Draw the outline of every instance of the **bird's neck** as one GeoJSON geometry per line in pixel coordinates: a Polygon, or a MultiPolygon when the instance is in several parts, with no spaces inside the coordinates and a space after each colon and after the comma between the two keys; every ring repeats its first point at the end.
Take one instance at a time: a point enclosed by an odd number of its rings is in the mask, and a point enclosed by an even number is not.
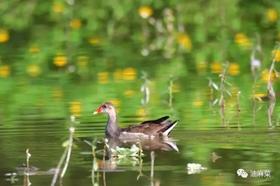
{"type": "Polygon", "coordinates": [[[114,110],[111,112],[106,113],[108,114],[108,120],[106,128],[106,133],[107,137],[118,137],[120,133],[120,130],[117,124],[116,112],[114,110]]]}

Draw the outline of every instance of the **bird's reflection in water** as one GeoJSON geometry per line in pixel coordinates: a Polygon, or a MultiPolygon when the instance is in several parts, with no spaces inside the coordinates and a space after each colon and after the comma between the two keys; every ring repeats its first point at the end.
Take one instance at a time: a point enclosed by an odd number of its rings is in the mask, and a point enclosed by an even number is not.
{"type": "Polygon", "coordinates": [[[137,180],[142,177],[150,179],[150,185],[160,185],[160,180],[154,178],[154,174],[155,154],[158,151],[174,151],[179,152],[178,148],[174,140],[167,137],[158,136],[151,139],[130,139],[122,140],[114,138],[109,138],[104,140],[104,144],[103,157],[101,158],[97,158],[94,147],[93,150],[92,179],[92,183],[95,184],[96,182],[99,183],[99,173],[102,178],[103,185],[106,185],[106,172],[117,172],[124,171],[122,165],[122,169],[117,167],[122,164],[124,159],[126,163],[130,162],[131,165],[137,165],[139,174],[138,173],[137,180]],[[143,175],[142,169],[143,161],[142,157],[143,153],[148,155],[150,155],[150,165],[151,163],[150,172],[150,176],[143,175]]]}
{"type": "Polygon", "coordinates": [[[141,146],[142,150],[153,151],[161,150],[162,151],[179,151],[177,146],[174,140],[165,136],[154,136],[156,137],[143,139],[137,138],[139,139],[128,138],[124,139],[108,138],[108,144],[109,148],[114,149],[117,147],[130,147],[133,145],[137,145],[141,146]]]}

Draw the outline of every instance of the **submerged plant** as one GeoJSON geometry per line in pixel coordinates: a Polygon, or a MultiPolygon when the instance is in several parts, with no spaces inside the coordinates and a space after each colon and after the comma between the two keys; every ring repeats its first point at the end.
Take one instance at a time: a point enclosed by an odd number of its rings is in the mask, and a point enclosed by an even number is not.
{"type": "Polygon", "coordinates": [[[15,184],[18,180],[17,175],[18,174],[13,172],[11,173],[6,173],[5,176],[9,178],[6,178],[5,180],[10,182],[11,184],[15,184]]]}
{"type": "Polygon", "coordinates": [[[67,141],[63,143],[66,147],[55,170],[55,173],[52,180],[51,186],[53,186],[57,183],[56,182],[59,175],[61,180],[64,176],[68,167],[71,155],[73,143],[73,138],[75,130],[74,125],[76,123],[75,116],[72,115],[70,118],[71,124],[70,123],[71,127],[69,129],[69,137],[67,141]],[[64,162],[64,166],[61,170],[61,168],[64,162]]]}
{"type": "Polygon", "coordinates": [[[92,165],[91,176],[92,184],[93,186],[98,185],[99,181],[99,173],[97,172],[99,167],[97,162],[96,153],[96,146],[97,140],[95,139],[91,142],[90,142],[86,140],[83,141],[90,146],[91,146],[92,150],[92,157],[93,155],[92,165]]]}
{"type": "Polygon", "coordinates": [[[31,154],[29,153],[29,149],[26,149],[26,173],[28,176],[30,169],[30,165],[29,161],[31,157],[31,154]]]}

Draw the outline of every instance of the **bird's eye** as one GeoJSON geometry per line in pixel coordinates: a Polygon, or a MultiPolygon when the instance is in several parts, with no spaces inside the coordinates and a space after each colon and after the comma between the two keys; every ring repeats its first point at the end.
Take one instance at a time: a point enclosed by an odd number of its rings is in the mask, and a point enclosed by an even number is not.
{"type": "Polygon", "coordinates": [[[106,105],[102,105],[102,108],[105,109],[108,107],[106,105]]]}

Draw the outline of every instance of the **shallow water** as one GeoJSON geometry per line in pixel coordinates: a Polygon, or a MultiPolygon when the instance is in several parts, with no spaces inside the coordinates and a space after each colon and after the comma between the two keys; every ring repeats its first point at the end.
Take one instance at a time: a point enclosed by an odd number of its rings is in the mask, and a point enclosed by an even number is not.
{"type": "MultiPolygon", "coordinates": [[[[118,109],[120,125],[124,126],[144,120],[159,117],[165,115],[170,115],[172,119],[179,119],[179,123],[170,136],[176,141],[179,151],[155,151],[155,157],[153,171],[153,175],[151,179],[151,151],[144,151],[142,168],[137,161],[116,162],[113,169],[106,169],[104,178],[104,170],[98,170],[99,180],[95,182],[101,185],[228,185],[277,185],[279,181],[279,173],[278,169],[279,161],[280,130],[276,125],[272,128],[268,126],[266,110],[268,102],[255,102],[258,107],[255,124],[252,115],[253,111],[252,100],[245,95],[240,98],[244,100],[242,105],[239,119],[233,106],[227,109],[226,116],[226,126],[222,126],[218,106],[209,106],[208,94],[199,93],[200,97],[192,97],[204,88],[198,81],[195,87],[191,83],[187,92],[179,91],[175,94],[172,107],[168,106],[167,102],[154,99],[144,106],[140,102],[142,95],[137,86],[128,88],[134,93],[132,97],[124,96],[117,100],[113,99],[118,109]],[[199,164],[206,169],[192,172],[186,168],[191,163],[199,164]],[[237,174],[237,169],[243,169],[249,174],[244,178],[237,174]],[[144,175],[138,177],[140,168],[144,175]],[[185,100],[181,104],[180,100],[185,100]]],[[[91,148],[80,139],[86,138],[103,140],[106,115],[91,116],[92,112],[103,100],[94,98],[93,89],[102,87],[104,85],[96,85],[96,87],[88,85],[75,85],[75,90],[70,87],[60,90],[64,92],[73,91],[72,94],[79,90],[84,90],[74,98],[65,96],[51,102],[54,87],[47,85],[39,85],[47,89],[45,99],[38,98],[38,102],[22,100],[24,107],[13,114],[9,114],[13,107],[13,100],[2,100],[5,106],[2,112],[6,112],[6,117],[2,117],[0,129],[1,156],[0,163],[0,173],[2,177],[0,185],[11,185],[10,178],[4,174],[16,172],[16,168],[25,163],[25,149],[29,148],[31,155],[30,164],[38,168],[42,171],[30,176],[30,182],[34,185],[50,185],[53,175],[48,175],[45,171],[56,167],[64,150],[62,144],[68,137],[68,130],[70,122],[66,115],[81,114],[77,118],[78,123],[74,125],[76,130],[74,135],[75,139],[71,157],[67,171],[62,183],[64,185],[92,185],[91,171],[93,160],[91,153],[91,148]],[[71,108],[72,100],[78,101],[76,108],[71,108]]],[[[17,180],[13,185],[23,185],[24,176],[16,175],[17,180]]],[[[22,92],[16,93],[11,97],[26,93],[23,87],[22,92]]],[[[98,156],[98,162],[102,162],[102,157],[98,156]]],[[[103,148],[99,144],[97,151],[103,148]]],[[[169,95],[159,95],[165,98],[169,95]]]]}

